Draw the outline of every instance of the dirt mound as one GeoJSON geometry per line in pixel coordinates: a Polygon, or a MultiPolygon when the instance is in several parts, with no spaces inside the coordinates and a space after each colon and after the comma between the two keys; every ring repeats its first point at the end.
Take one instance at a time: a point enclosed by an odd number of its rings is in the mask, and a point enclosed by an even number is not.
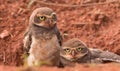
{"type": "Polygon", "coordinates": [[[29,16],[34,9],[39,7],[46,6],[52,8],[57,13],[58,21],[58,26],[63,35],[65,41],[72,38],[78,38],[83,41],[91,48],[97,48],[110,51],[115,52],[118,54],[120,54],[120,23],[120,2],[119,2],[116,0],[113,2],[109,2],[113,0],[77,0],[73,1],[67,0],[56,0],[58,1],[52,0],[45,0],[37,1],[37,0],[31,4],[29,0],[18,0],[20,1],[12,0],[1,0],[0,3],[0,64],[3,65],[8,65],[21,66],[23,63],[23,57],[22,59],[23,53],[23,42],[22,44],[23,39],[23,35],[28,25],[29,16]]]}

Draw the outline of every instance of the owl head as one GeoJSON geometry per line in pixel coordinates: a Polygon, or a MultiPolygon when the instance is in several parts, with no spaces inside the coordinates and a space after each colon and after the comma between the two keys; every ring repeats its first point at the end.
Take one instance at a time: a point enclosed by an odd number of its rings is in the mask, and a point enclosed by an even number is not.
{"type": "Polygon", "coordinates": [[[83,57],[87,54],[89,53],[89,49],[87,48],[86,44],[85,44],[81,41],[79,39],[73,38],[75,39],[71,39],[63,43],[62,48],[60,54],[60,56],[70,61],[75,61],[82,58],[83,57]]]}
{"type": "Polygon", "coordinates": [[[47,7],[43,7],[35,9],[30,17],[30,21],[29,19],[30,24],[35,24],[35,25],[47,28],[51,28],[57,23],[57,19],[56,14],[53,10],[47,7]]]}

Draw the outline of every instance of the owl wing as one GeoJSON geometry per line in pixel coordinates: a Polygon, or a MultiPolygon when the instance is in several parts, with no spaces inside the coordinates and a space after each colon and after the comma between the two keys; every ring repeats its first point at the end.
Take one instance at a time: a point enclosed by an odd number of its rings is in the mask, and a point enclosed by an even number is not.
{"type": "Polygon", "coordinates": [[[92,54],[92,56],[99,59],[103,62],[120,62],[120,56],[111,52],[99,50],[100,49],[94,49],[90,48],[90,50],[92,54]]]}
{"type": "Polygon", "coordinates": [[[103,62],[120,62],[120,56],[114,53],[106,51],[102,51],[104,52],[100,53],[99,58],[102,59],[103,62]]]}
{"type": "Polygon", "coordinates": [[[90,51],[93,57],[99,57],[102,52],[102,50],[98,49],[89,48],[90,51]]]}
{"type": "Polygon", "coordinates": [[[55,32],[57,36],[60,46],[62,46],[62,43],[63,39],[61,34],[56,25],[55,30],[55,32]]]}
{"type": "Polygon", "coordinates": [[[32,42],[32,40],[31,33],[29,29],[28,28],[24,35],[23,43],[25,52],[28,54],[30,53],[28,53],[32,42]]]}

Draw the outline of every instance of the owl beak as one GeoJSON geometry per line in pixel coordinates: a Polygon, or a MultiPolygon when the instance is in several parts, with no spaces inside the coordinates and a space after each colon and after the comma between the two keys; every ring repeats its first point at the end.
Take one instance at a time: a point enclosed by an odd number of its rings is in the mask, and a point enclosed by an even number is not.
{"type": "Polygon", "coordinates": [[[52,20],[51,18],[50,18],[46,20],[46,22],[48,25],[48,26],[52,28],[57,22],[52,20]]]}
{"type": "Polygon", "coordinates": [[[71,54],[74,58],[75,57],[75,53],[76,54],[74,50],[71,52],[71,54]]]}
{"type": "Polygon", "coordinates": [[[51,19],[47,19],[46,22],[50,28],[51,26],[52,28],[53,24],[51,19]]]}
{"type": "Polygon", "coordinates": [[[52,28],[57,22],[56,15],[55,13],[52,13],[51,16],[47,16],[48,20],[47,18],[46,22],[48,25],[48,26],[52,28]]]}

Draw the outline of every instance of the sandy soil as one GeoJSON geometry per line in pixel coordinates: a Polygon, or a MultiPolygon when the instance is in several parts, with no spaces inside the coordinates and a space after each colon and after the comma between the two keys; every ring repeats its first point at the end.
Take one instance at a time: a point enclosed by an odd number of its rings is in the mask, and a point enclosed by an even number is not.
{"type": "MultiPolygon", "coordinates": [[[[65,41],[71,38],[78,38],[83,41],[91,48],[98,48],[103,50],[107,50],[113,52],[114,52],[120,55],[120,1],[115,0],[114,1],[116,2],[109,2],[114,0],[112,0],[84,0],[81,2],[82,0],[40,0],[46,3],[39,2],[41,1],[36,1],[31,5],[28,3],[31,1],[27,0],[0,0],[0,66],[0,71],[8,71],[10,68],[11,70],[12,71],[20,68],[18,67],[23,65],[23,42],[22,44],[23,36],[24,32],[28,25],[29,16],[35,8],[46,6],[51,8],[57,13],[58,21],[58,26],[63,35],[65,41]],[[71,6],[72,5],[78,5],[80,6],[75,7],[71,6]],[[55,5],[50,3],[60,3],[55,5]],[[67,6],[66,4],[71,4],[71,5],[67,6]],[[65,5],[59,5],[61,4],[65,4],[65,5]]],[[[63,71],[83,70],[85,71],[89,70],[97,71],[95,70],[102,71],[106,70],[104,71],[111,71],[115,70],[115,71],[120,69],[118,64],[103,64],[99,65],[76,65],[76,66],[72,68],[68,67],[62,69],[54,67],[40,67],[40,70],[44,70],[48,71],[52,69],[54,71],[58,70],[63,71]]],[[[22,70],[25,71],[27,70],[22,70]]]]}
{"type": "Polygon", "coordinates": [[[97,64],[83,65],[78,64],[74,67],[67,67],[63,68],[51,67],[44,67],[46,66],[38,67],[31,67],[33,68],[29,67],[22,67],[8,66],[0,66],[0,71],[120,71],[120,64],[105,64],[104,65],[102,64],[103,65],[99,64],[95,65],[97,64]]]}

